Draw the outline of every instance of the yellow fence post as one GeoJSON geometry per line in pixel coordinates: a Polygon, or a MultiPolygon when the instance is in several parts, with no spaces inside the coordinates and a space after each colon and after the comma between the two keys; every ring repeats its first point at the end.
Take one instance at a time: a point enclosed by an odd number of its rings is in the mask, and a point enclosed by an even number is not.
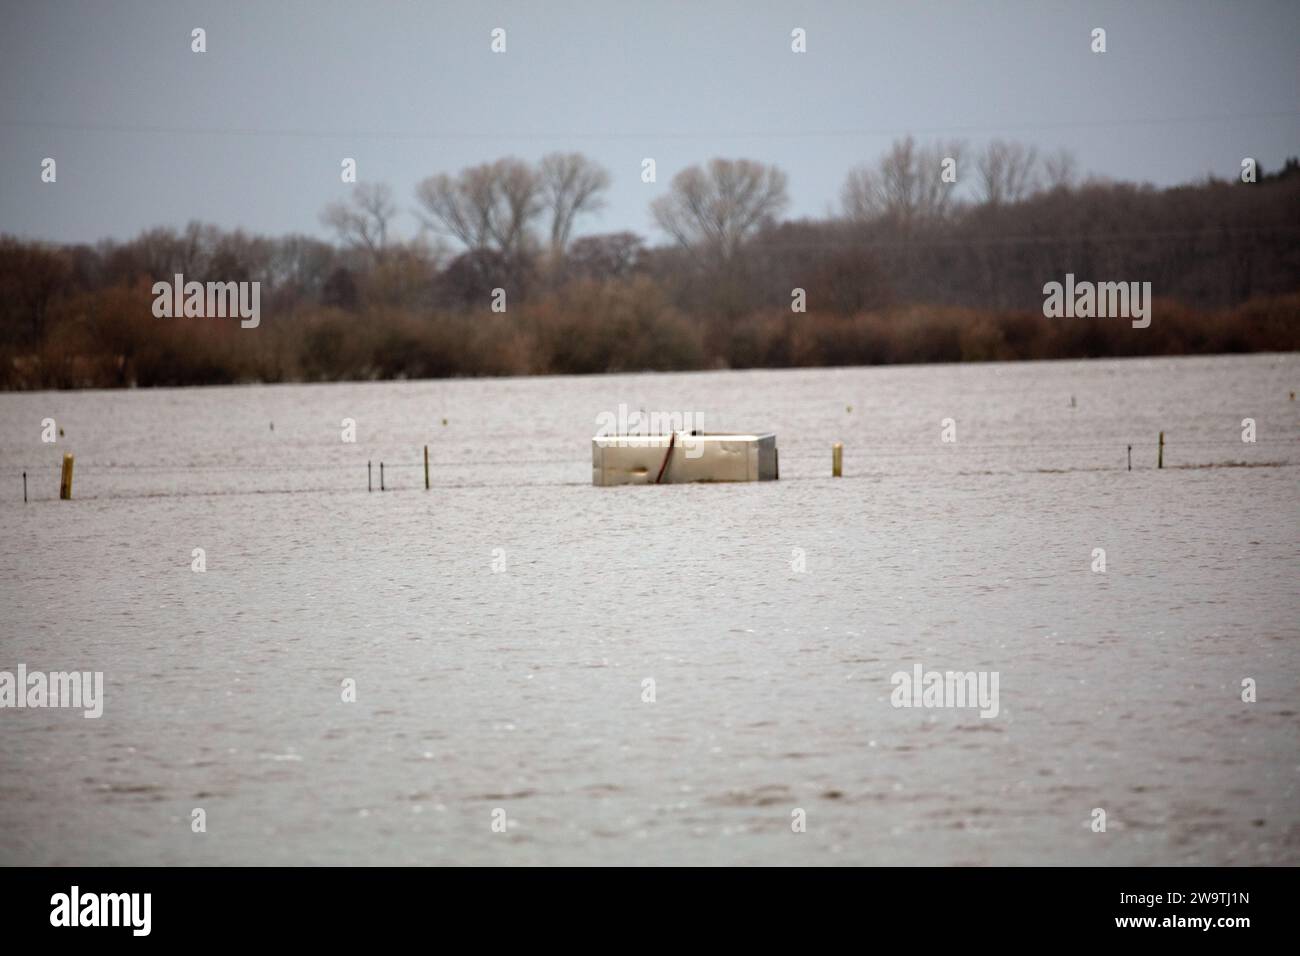
{"type": "Polygon", "coordinates": [[[72,496],[72,482],[73,478],[74,456],[70,453],[64,454],[62,469],[60,488],[60,500],[71,500],[72,496]]]}

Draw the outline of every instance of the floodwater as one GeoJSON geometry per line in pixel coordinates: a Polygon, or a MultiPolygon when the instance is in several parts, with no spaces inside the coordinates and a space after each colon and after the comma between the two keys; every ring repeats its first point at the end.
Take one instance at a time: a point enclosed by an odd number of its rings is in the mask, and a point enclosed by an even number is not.
{"type": "Polygon", "coordinates": [[[68,709],[0,709],[0,864],[1300,864],[1300,402],[1300,354],[1206,358],[0,395],[0,670],[104,672],[103,717],[68,709]],[[620,406],[692,416],[703,429],[776,432],[782,480],[763,484],[591,488],[590,437],[620,406]],[[892,675],[916,667],[998,674],[998,710],[892,706],[892,675]],[[57,501],[60,458],[75,453],[74,501],[57,501]],[[845,443],[844,478],[829,478],[832,442],[845,443]],[[44,418],[64,431],[55,444],[41,443],[44,418]],[[424,490],[423,445],[430,446],[432,490],[424,490]],[[1165,469],[1155,469],[1159,431],[1166,432],[1165,469]],[[1255,419],[1257,442],[1242,442],[1243,418],[1255,419]]]}

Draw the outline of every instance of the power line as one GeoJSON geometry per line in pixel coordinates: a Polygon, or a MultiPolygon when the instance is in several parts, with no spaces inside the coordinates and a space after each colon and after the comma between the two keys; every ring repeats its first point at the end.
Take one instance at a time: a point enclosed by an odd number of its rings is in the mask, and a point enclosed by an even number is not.
{"type": "Polygon", "coordinates": [[[668,140],[843,138],[913,135],[933,135],[1061,129],[1125,127],[1300,117],[1300,110],[1282,110],[1154,117],[1048,121],[1002,124],[962,124],[953,126],[852,128],[799,130],[795,129],[679,131],[564,131],[560,132],[512,131],[335,130],[300,128],[206,127],[151,124],[81,123],[17,120],[0,121],[0,128],[31,129],[164,135],[231,136],[331,139],[383,139],[428,141],[479,140],[483,141],[668,140]]]}

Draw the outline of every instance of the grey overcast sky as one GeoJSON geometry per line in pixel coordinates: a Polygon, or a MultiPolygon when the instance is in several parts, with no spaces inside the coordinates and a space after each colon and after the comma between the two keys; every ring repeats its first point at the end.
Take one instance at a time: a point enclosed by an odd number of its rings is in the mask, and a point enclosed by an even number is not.
{"type": "Polygon", "coordinates": [[[416,234],[413,188],[422,177],[507,155],[533,160],[554,149],[582,151],[608,167],[614,177],[605,210],[579,223],[580,234],[629,228],[659,241],[646,209],[680,168],[718,155],[776,163],[789,174],[791,217],[820,216],[835,208],[846,171],[877,156],[899,135],[964,137],[974,148],[996,136],[1075,151],[1083,172],[1161,185],[1238,172],[1241,157],[1253,156],[1267,169],[1300,152],[1300,2],[1129,0],[1122,2],[745,2],[646,0],[635,2],[361,2],[88,2],[5,0],[0,25],[0,232],[60,242],[129,237],[152,225],[179,226],[192,219],[273,235],[300,232],[325,237],[319,211],[350,188],[340,182],[340,159],[356,157],[360,179],[390,182],[403,209],[395,228],[404,238],[416,234]],[[57,184],[41,184],[39,167],[44,156],[57,159],[57,184]],[[641,183],[641,158],[656,158],[658,183],[641,183]],[[207,53],[190,52],[193,27],[207,30],[207,53]],[[507,30],[507,53],[490,52],[490,31],[507,30]],[[807,53],[790,52],[794,27],[807,30],[807,53]],[[1107,30],[1107,53],[1089,50],[1094,27],[1107,30]]]}

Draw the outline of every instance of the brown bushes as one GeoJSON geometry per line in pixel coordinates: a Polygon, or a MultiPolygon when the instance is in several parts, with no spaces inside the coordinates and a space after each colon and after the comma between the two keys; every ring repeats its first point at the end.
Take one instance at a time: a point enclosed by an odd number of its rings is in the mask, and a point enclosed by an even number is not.
{"type": "Polygon", "coordinates": [[[10,346],[0,349],[0,387],[11,389],[224,384],[258,381],[327,381],[763,367],[830,366],[1282,351],[1300,349],[1300,294],[1254,300],[1233,309],[1205,313],[1165,299],[1154,302],[1150,328],[1136,330],[1124,319],[1050,319],[1033,313],[984,311],[935,306],[907,306],[846,316],[828,312],[794,313],[770,310],[737,319],[694,320],[679,313],[649,278],[618,281],[578,280],[539,300],[493,312],[423,314],[393,307],[359,313],[328,307],[265,318],[260,328],[243,330],[236,320],[152,317],[147,285],[117,286],[72,297],[51,309],[44,341],[35,352],[10,346]],[[721,350],[706,349],[706,341],[722,342],[721,350]]]}

